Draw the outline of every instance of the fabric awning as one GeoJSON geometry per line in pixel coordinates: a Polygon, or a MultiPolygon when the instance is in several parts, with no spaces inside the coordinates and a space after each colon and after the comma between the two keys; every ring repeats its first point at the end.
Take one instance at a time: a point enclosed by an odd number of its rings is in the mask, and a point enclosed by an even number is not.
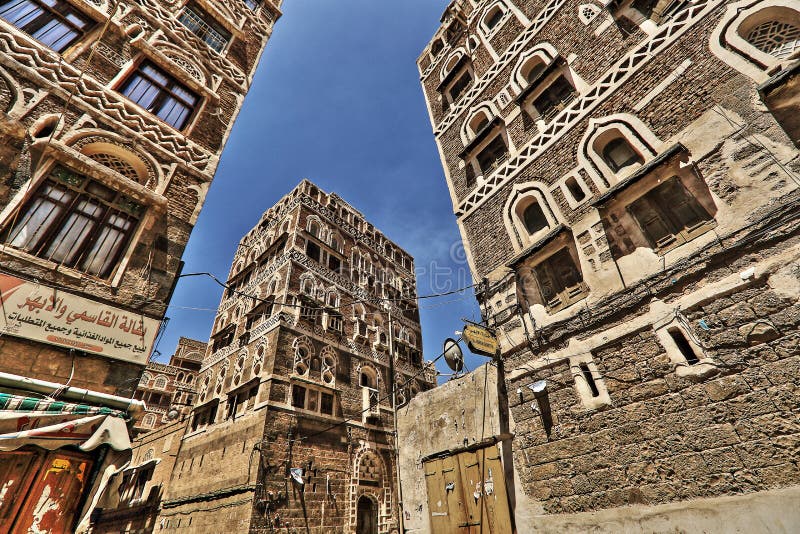
{"type": "Polygon", "coordinates": [[[129,417],[125,412],[101,406],[72,403],[43,398],[34,398],[0,393],[0,451],[14,450],[27,445],[34,445],[50,450],[56,449],[67,445],[74,445],[85,451],[92,450],[101,445],[106,444],[118,451],[130,449],[131,445],[126,422],[129,417]]]}

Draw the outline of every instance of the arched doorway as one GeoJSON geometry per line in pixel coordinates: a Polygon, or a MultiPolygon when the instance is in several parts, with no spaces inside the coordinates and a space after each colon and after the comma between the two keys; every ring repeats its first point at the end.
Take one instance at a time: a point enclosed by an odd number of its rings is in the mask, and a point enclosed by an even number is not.
{"type": "Polygon", "coordinates": [[[356,534],[378,534],[378,515],[377,504],[370,498],[366,496],[361,496],[358,501],[357,508],[357,523],[356,534]]]}

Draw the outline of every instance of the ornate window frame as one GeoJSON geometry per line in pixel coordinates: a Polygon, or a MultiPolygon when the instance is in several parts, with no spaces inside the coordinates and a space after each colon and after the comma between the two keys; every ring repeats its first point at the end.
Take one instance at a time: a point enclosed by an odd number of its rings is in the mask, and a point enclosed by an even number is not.
{"type": "Polygon", "coordinates": [[[728,5],[724,14],[708,39],[710,50],[723,61],[752,79],[757,83],[764,83],[770,76],[769,72],[787,62],[797,58],[797,52],[787,59],[782,59],[760,50],[746,40],[742,33],[742,27],[749,30],[759,24],[776,17],[775,11],[791,11],[795,13],[796,20],[800,20],[800,3],[796,0],[743,0],[728,5]]]}

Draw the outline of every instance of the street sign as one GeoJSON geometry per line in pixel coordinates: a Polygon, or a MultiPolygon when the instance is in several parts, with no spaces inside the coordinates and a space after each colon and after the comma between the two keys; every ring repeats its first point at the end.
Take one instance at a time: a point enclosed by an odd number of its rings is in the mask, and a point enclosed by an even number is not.
{"type": "Polygon", "coordinates": [[[496,355],[498,348],[498,342],[494,335],[486,328],[471,324],[464,326],[462,337],[467,343],[468,348],[474,353],[492,357],[496,355]]]}

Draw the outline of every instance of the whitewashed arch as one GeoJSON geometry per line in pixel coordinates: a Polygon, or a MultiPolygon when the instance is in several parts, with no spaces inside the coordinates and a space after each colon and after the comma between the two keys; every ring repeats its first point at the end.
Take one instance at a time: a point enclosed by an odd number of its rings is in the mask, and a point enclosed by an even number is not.
{"type": "Polygon", "coordinates": [[[467,145],[478,133],[474,127],[475,120],[483,114],[489,122],[501,114],[500,113],[495,103],[491,100],[487,100],[473,106],[471,113],[462,124],[460,132],[462,144],[467,145]]]}
{"type": "Polygon", "coordinates": [[[439,75],[440,75],[440,81],[445,79],[445,78],[455,66],[460,61],[463,56],[468,56],[467,51],[462,47],[458,47],[452,51],[445,61],[442,62],[442,64],[439,75]]]}
{"type": "Polygon", "coordinates": [[[516,95],[520,94],[523,89],[527,87],[528,83],[524,72],[525,68],[529,61],[538,59],[542,61],[544,65],[549,65],[558,55],[556,48],[551,44],[547,42],[541,42],[521,54],[512,72],[510,83],[512,89],[516,95]]]}
{"type": "Polygon", "coordinates": [[[656,155],[657,149],[662,143],[649,128],[638,118],[630,114],[622,113],[598,118],[590,118],[587,130],[578,146],[577,160],[579,164],[589,175],[600,191],[606,190],[617,181],[618,175],[606,163],[601,155],[596,152],[593,147],[598,138],[613,131],[619,132],[639,153],[645,161],[656,155]]]}
{"type": "MultiPolygon", "coordinates": [[[[725,12],[709,37],[709,47],[714,54],[737,70],[751,78],[757,83],[762,83],[769,78],[768,71],[787,60],[759,49],[747,40],[748,33],[761,23],[770,20],[776,20],[800,27],[800,0],[743,0],[728,5],[725,12]]],[[[793,57],[797,57],[796,51],[793,57]]]]}
{"type": "Polygon", "coordinates": [[[506,201],[503,212],[504,225],[514,247],[515,251],[519,252],[529,245],[547,234],[549,230],[555,228],[564,218],[550,192],[548,187],[545,183],[537,181],[532,181],[515,185],[506,201]],[[539,205],[547,221],[547,227],[534,233],[530,236],[518,212],[520,204],[530,199],[535,200],[539,205]]]}

